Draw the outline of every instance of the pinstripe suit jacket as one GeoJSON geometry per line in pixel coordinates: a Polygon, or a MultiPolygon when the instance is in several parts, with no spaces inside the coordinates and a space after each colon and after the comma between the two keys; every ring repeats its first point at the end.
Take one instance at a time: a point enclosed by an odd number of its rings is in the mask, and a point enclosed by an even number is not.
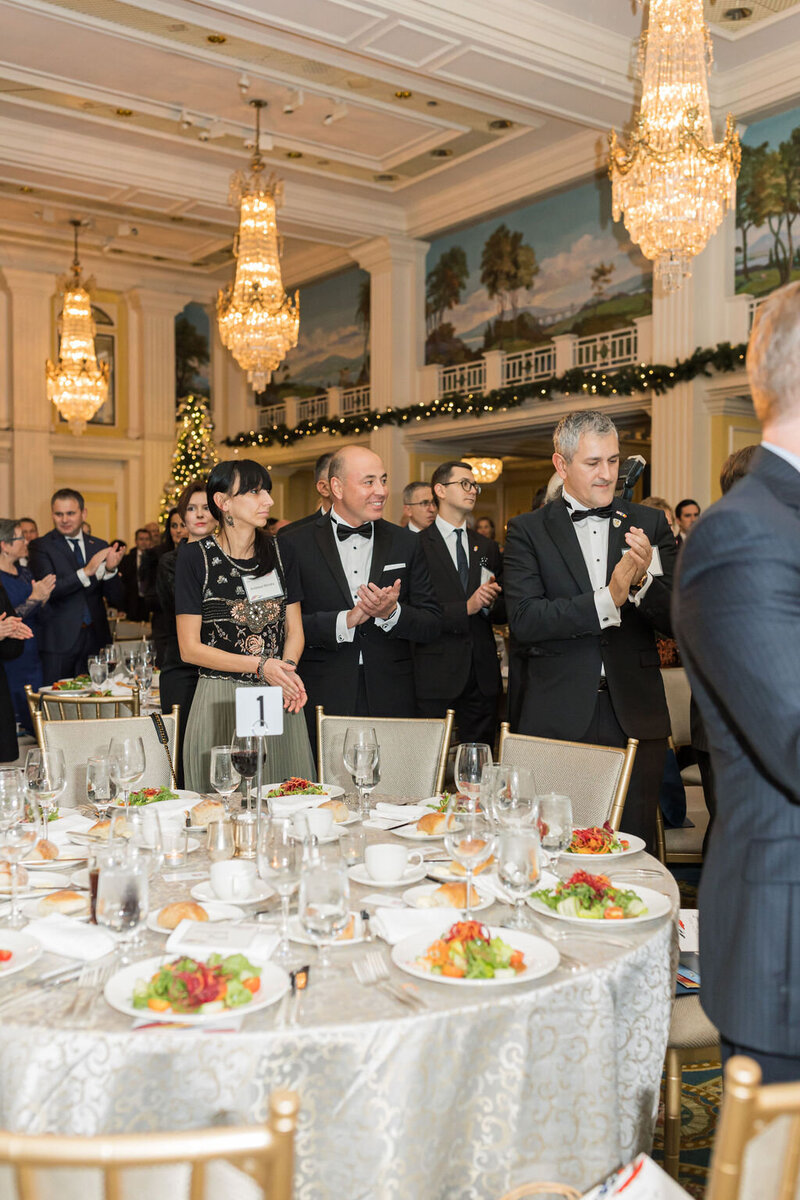
{"type": "Polygon", "coordinates": [[[760,448],[747,475],[695,525],[682,553],[674,605],[674,628],[708,737],[718,808],[700,886],[702,1005],[727,1039],[763,1052],[800,1056],[800,472],[780,457],[760,448]]]}

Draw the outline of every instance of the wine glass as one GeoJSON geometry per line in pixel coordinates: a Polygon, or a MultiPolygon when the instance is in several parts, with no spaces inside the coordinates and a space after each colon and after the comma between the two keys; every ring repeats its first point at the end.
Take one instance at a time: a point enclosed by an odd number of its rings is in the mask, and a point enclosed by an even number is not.
{"type": "Polygon", "coordinates": [[[102,654],[88,658],[88,672],[95,688],[100,689],[106,681],[108,677],[108,663],[102,654]]]}
{"type": "Polygon", "coordinates": [[[87,760],[86,775],[86,782],[87,800],[98,818],[107,818],[110,808],[117,795],[117,787],[112,775],[112,763],[110,757],[103,755],[91,757],[87,760]]]}
{"type": "Polygon", "coordinates": [[[234,837],[232,824],[229,819],[218,819],[209,822],[207,830],[207,850],[209,858],[212,862],[228,860],[234,856],[234,837]]]}
{"type": "Polygon", "coordinates": [[[290,896],[297,887],[300,865],[298,858],[298,842],[292,838],[292,823],[290,819],[274,817],[263,822],[257,848],[257,862],[259,874],[279,895],[281,900],[281,941],[273,954],[272,959],[288,959],[291,953],[289,938],[289,910],[290,896]]]}
{"type": "Polygon", "coordinates": [[[112,825],[111,836],[112,840],[117,839],[125,846],[128,858],[137,858],[150,877],[157,873],[163,863],[163,852],[159,824],[156,818],[157,814],[153,810],[130,808],[123,810],[117,810],[112,825]],[[114,827],[121,825],[125,830],[124,837],[119,838],[114,827]]]}
{"type": "Polygon", "coordinates": [[[569,796],[552,793],[539,796],[539,815],[538,822],[542,854],[550,868],[554,869],[559,855],[568,849],[572,838],[573,829],[571,800],[569,796]]]}
{"type": "Polygon", "coordinates": [[[230,746],[216,746],[211,749],[210,774],[210,785],[217,793],[221,795],[226,813],[230,812],[230,798],[239,785],[241,777],[234,765],[232,759],[232,751],[230,746]]]}
{"type": "Polygon", "coordinates": [[[253,736],[240,736],[234,733],[231,744],[231,757],[234,768],[245,781],[246,788],[245,799],[245,807],[249,809],[252,807],[252,781],[257,772],[259,744],[260,739],[253,736]]]}
{"type": "Polygon", "coordinates": [[[372,781],[378,760],[379,748],[374,728],[359,728],[347,727],[343,745],[343,762],[357,787],[359,812],[362,819],[369,816],[369,808],[366,789],[374,785],[372,781]]]}
{"type": "Polygon", "coordinates": [[[119,935],[123,951],[138,941],[141,929],[148,915],[149,901],[148,871],[137,855],[130,855],[123,861],[115,860],[99,869],[96,909],[97,921],[119,935]]]}
{"type": "Polygon", "coordinates": [[[301,869],[299,892],[298,913],[303,930],[318,947],[318,969],[325,974],[331,974],[338,970],[330,961],[327,949],[347,926],[350,910],[349,881],[345,865],[341,860],[333,862],[320,859],[301,869]]]}
{"type": "Polygon", "coordinates": [[[34,848],[42,833],[40,808],[32,795],[26,806],[26,793],[21,778],[13,779],[11,772],[4,772],[5,776],[0,794],[0,858],[8,862],[10,870],[11,894],[11,911],[9,924],[11,928],[20,928],[24,923],[18,908],[18,880],[19,862],[34,848]]]}
{"type": "Polygon", "coordinates": [[[112,677],[115,673],[119,662],[119,648],[114,642],[105,647],[103,654],[108,667],[108,677],[112,677]]]}
{"type": "Polygon", "coordinates": [[[445,847],[453,860],[464,868],[466,876],[466,889],[465,920],[470,920],[472,882],[475,869],[488,860],[493,853],[495,836],[488,817],[477,805],[477,800],[471,801],[465,807],[462,795],[454,794],[447,805],[444,841],[445,847]]]}
{"type": "Polygon", "coordinates": [[[152,682],[153,674],[153,667],[151,662],[145,657],[141,651],[137,651],[131,658],[131,673],[138,692],[140,712],[144,705],[146,694],[152,682]]]}
{"type": "Polygon", "coordinates": [[[369,797],[371,793],[377,786],[380,782],[381,776],[380,753],[380,746],[378,746],[377,751],[375,765],[373,769],[372,778],[370,782],[363,786],[363,790],[367,797],[367,804],[369,804],[369,797]]]}
{"type": "Polygon", "coordinates": [[[481,799],[484,809],[491,815],[498,827],[510,829],[534,826],[538,813],[538,798],[533,773],[530,769],[504,764],[493,764],[484,767],[481,784],[481,799]]]}
{"type": "Polygon", "coordinates": [[[49,750],[34,747],[27,752],[25,764],[25,785],[30,795],[36,797],[41,808],[44,829],[47,829],[54,801],[66,787],[66,770],[64,754],[61,749],[49,750]]]}
{"type": "Polygon", "coordinates": [[[525,901],[539,878],[539,839],[536,827],[519,826],[512,828],[502,828],[496,836],[496,854],[498,878],[513,899],[512,917],[507,921],[508,927],[522,929],[529,925],[525,918],[525,901]]]}
{"type": "Polygon", "coordinates": [[[454,775],[456,791],[473,802],[472,806],[475,807],[479,798],[482,773],[484,766],[492,763],[492,755],[490,745],[483,743],[460,743],[456,749],[454,775]]]}
{"type": "Polygon", "coordinates": [[[112,765],[112,779],[122,790],[121,804],[127,807],[131,785],[140,781],[145,771],[146,763],[144,747],[141,737],[114,737],[110,742],[109,755],[112,765]]]}

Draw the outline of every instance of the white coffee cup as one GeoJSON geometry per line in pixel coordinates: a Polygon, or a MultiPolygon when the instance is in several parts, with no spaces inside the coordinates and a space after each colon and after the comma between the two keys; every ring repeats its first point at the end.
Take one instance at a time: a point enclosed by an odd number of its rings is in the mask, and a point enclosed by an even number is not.
{"type": "Polygon", "coordinates": [[[211,888],[220,900],[232,902],[248,899],[253,893],[257,875],[256,863],[252,861],[234,859],[212,863],[210,871],[211,888]]]}
{"type": "Polygon", "coordinates": [[[334,818],[331,809],[313,808],[308,810],[303,814],[307,825],[308,831],[320,838],[328,837],[333,833],[334,825],[334,818]]]}
{"type": "Polygon", "coordinates": [[[394,882],[401,879],[411,868],[422,865],[424,856],[418,851],[409,851],[403,846],[392,843],[379,843],[368,845],[365,850],[364,859],[367,872],[374,881],[394,882]]]}

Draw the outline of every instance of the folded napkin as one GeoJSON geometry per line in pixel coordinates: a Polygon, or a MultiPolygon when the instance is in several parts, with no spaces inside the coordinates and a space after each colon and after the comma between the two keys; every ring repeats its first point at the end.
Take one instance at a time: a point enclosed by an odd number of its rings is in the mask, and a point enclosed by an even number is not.
{"type": "Polygon", "coordinates": [[[47,832],[47,839],[61,848],[72,845],[70,838],[70,833],[86,833],[94,823],[94,818],[90,819],[78,813],[70,813],[50,823],[47,832]]]}
{"type": "Polygon", "coordinates": [[[94,961],[114,951],[117,944],[112,936],[106,931],[96,926],[83,924],[70,917],[60,914],[52,914],[46,917],[32,921],[26,926],[26,931],[42,945],[43,949],[61,956],[86,961],[94,961]]]}
{"type": "Polygon", "coordinates": [[[256,924],[235,924],[228,922],[201,922],[182,920],[166,942],[166,950],[170,953],[181,953],[194,957],[217,953],[224,956],[240,953],[263,962],[271,956],[280,939],[277,932],[256,924]]]}
{"type": "Polygon", "coordinates": [[[435,909],[404,909],[400,910],[381,908],[372,919],[372,925],[375,932],[391,945],[395,945],[410,935],[418,933],[429,933],[432,939],[447,931],[453,923],[453,913],[435,909]]]}
{"type": "Polygon", "coordinates": [[[482,897],[489,898],[508,904],[513,903],[513,899],[495,874],[481,874],[473,879],[473,886],[482,897]]]}
{"type": "Polygon", "coordinates": [[[410,804],[402,805],[385,802],[378,802],[375,806],[374,812],[377,817],[387,818],[396,821],[405,821],[410,822],[418,820],[432,811],[429,807],[418,804],[410,804]]]}
{"type": "Polygon", "coordinates": [[[679,911],[679,946],[681,952],[699,952],[699,911],[695,909],[681,909],[679,911]]]}

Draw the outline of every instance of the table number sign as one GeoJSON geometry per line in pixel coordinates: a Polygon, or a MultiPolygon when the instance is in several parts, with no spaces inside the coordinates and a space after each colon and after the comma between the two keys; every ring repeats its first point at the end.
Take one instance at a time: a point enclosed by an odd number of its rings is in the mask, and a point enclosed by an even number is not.
{"type": "Polygon", "coordinates": [[[236,734],[241,737],[252,736],[277,736],[283,733],[283,693],[281,687],[244,687],[235,689],[236,711],[236,734]]]}

